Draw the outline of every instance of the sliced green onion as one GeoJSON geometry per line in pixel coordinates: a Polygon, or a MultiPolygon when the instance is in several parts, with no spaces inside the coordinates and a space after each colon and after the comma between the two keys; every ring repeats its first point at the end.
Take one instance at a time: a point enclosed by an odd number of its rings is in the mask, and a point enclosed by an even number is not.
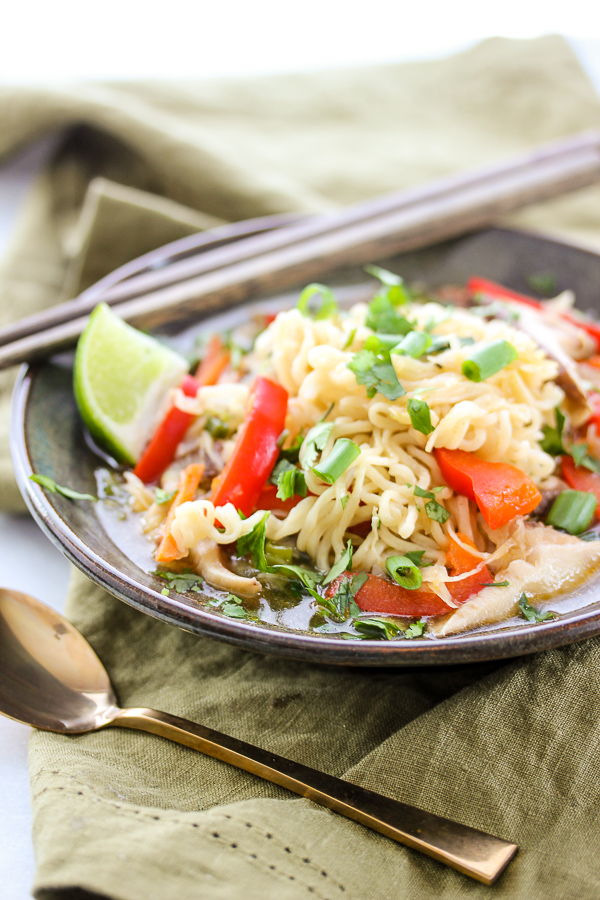
{"type": "Polygon", "coordinates": [[[388,352],[398,345],[398,334],[391,334],[377,333],[379,334],[370,335],[365,341],[363,347],[366,349],[378,354],[384,351],[388,352]]]}
{"type": "Polygon", "coordinates": [[[298,310],[307,317],[311,316],[316,319],[324,319],[336,314],[339,309],[332,290],[327,286],[317,283],[312,283],[305,287],[300,295],[297,305],[298,310]],[[312,311],[308,302],[316,295],[320,295],[322,299],[320,305],[312,311]]]}
{"type": "Polygon", "coordinates": [[[384,285],[388,288],[386,293],[389,300],[395,305],[400,305],[405,303],[410,299],[410,295],[404,284],[402,277],[376,265],[366,265],[364,270],[378,279],[384,285]]]}
{"type": "Polygon", "coordinates": [[[230,434],[230,429],[226,422],[216,416],[210,415],[205,422],[204,428],[213,438],[218,439],[226,438],[230,434]]]}
{"type": "Polygon", "coordinates": [[[422,575],[417,565],[407,556],[393,556],[387,558],[386,563],[387,570],[391,577],[401,586],[409,590],[416,590],[422,586],[422,575]]]}
{"type": "Polygon", "coordinates": [[[593,518],[598,501],[593,493],[570,490],[566,490],[559,495],[554,502],[546,520],[547,524],[565,531],[574,535],[580,534],[588,528],[593,518]]]}
{"type": "Polygon", "coordinates": [[[313,467],[312,470],[316,475],[329,484],[333,484],[360,454],[360,447],[352,441],[345,438],[341,438],[336,441],[330,454],[324,461],[322,460],[318,467],[313,467]]]}
{"type": "Polygon", "coordinates": [[[430,409],[427,403],[422,400],[412,398],[408,400],[407,408],[413,428],[427,436],[435,430],[431,422],[430,409]]]}
{"type": "Polygon", "coordinates": [[[292,563],[293,553],[292,547],[279,545],[267,540],[265,544],[265,557],[269,566],[280,564],[288,565],[292,563]]]}
{"type": "Polygon", "coordinates": [[[477,345],[469,357],[463,362],[462,369],[463,374],[471,381],[478,382],[485,380],[503,369],[517,358],[518,354],[513,345],[503,339],[499,339],[490,343],[477,345]]]}
{"type": "Polygon", "coordinates": [[[431,346],[433,342],[431,335],[424,332],[416,331],[412,331],[407,335],[398,343],[393,346],[392,352],[395,354],[406,355],[416,359],[422,356],[431,346]]]}

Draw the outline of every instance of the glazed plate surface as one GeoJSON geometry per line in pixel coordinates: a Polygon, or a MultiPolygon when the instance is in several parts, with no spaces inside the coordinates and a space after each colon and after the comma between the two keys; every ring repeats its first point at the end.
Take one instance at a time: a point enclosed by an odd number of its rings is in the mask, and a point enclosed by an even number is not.
{"type": "MultiPolygon", "coordinates": [[[[140,550],[120,538],[118,523],[113,528],[102,503],[71,502],[57,494],[48,494],[28,478],[35,471],[82,492],[97,494],[96,472],[103,463],[86,440],[72,394],[72,359],[68,355],[22,371],[14,392],[11,431],[12,452],[19,484],[30,510],[44,532],[80,570],[111,593],[141,611],[188,631],[206,635],[255,651],[328,664],[395,666],[461,663],[512,657],[574,642],[600,633],[600,575],[581,588],[544,605],[557,613],[556,619],[532,626],[519,618],[450,638],[387,641],[342,639],[334,635],[316,634],[275,624],[256,623],[227,617],[208,605],[200,593],[163,596],[164,581],[151,574],[140,550]]],[[[531,293],[526,278],[532,274],[553,273],[559,290],[570,288],[575,291],[579,308],[600,314],[600,255],[536,235],[508,229],[489,229],[421,251],[377,262],[427,287],[463,283],[473,274],[493,279],[523,293],[531,293]]],[[[109,276],[92,289],[100,302],[103,290],[118,280],[214,245],[214,239],[203,234],[159,249],[109,276]]],[[[294,291],[284,296],[257,299],[193,323],[193,333],[211,333],[243,323],[253,311],[281,309],[294,303],[294,291]]],[[[323,279],[350,297],[365,278],[364,272],[343,270],[323,279]]],[[[226,243],[250,232],[283,224],[281,218],[229,227],[218,235],[218,243],[226,243]]],[[[180,338],[184,348],[189,336],[180,338]]]]}

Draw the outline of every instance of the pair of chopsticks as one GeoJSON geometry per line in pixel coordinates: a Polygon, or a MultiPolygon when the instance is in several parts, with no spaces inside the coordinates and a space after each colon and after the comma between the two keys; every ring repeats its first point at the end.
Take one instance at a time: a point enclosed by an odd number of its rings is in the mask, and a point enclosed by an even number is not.
{"type": "MultiPolygon", "coordinates": [[[[498,217],[529,203],[541,201],[600,180],[600,133],[593,131],[551,143],[532,152],[468,173],[442,178],[422,186],[369,200],[345,209],[300,220],[286,226],[249,236],[170,263],[162,269],[146,271],[107,287],[100,295],[123,319],[140,328],[151,329],[193,318],[258,296],[296,286],[343,266],[356,266],[449,239],[494,222],[498,217]]],[[[98,292],[90,289],[79,297],[0,330],[0,369],[22,362],[33,362],[73,346],[86,325],[88,317],[98,299],[98,292]]]]}

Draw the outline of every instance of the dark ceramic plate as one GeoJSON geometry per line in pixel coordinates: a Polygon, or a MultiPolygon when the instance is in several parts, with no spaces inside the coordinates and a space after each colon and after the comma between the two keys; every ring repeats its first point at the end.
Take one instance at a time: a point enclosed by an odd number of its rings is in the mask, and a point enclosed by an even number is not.
{"type": "MultiPolygon", "coordinates": [[[[140,610],[185,630],[218,638],[249,649],[324,663],[388,666],[444,664],[511,657],[573,642],[600,633],[600,582],[597,578],[582,588],[551,603],[559,618],[533,627],[518,619],[451,638],[390,641],[349,641],[332,636],[227,618],[204,604],[202,595],[162,596],[163,583],[123,551],[124,545],[112,531],[113,540],[99,521],[98,504],[72,503],[60,496],[47,494],[28,478],[32,472],[41,473],[83,492],[96,493],[95,471],[100,462],[86,442],[72,395],[69,358],[23,370],[15,388],[11,434],[14,462],[21,490],[40,527],[76,566],[111,593],[140,610]]],[[[403,255],[383,263],[410,280],[419,280],[432,287],[445,283],[462,283],[472,274],[482,275],[528,293],[527,275],[553,272],[559,289],[574,288],[580,308],[599,311],[600,255],[527,233],[503,229],[489,229],[426,250],[403,255]]],[[[281,218],[230,226],[213,235],[194,236],[154,252],[121,269],[90,290],[100,299],[105,287],[142,270],[149,269],[255,231],[283,223],[281,218]]],[[[206,330],[215,330],[247,319],[247,304],[205,322],[206,330]]],[[[332,273],[331,283],[350,284],[365,280],[363,272],[332,273]]]]}

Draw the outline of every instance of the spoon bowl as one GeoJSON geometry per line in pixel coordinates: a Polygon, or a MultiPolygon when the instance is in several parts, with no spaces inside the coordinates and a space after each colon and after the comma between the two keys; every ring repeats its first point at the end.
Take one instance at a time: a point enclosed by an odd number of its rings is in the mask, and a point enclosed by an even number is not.
{"type": "Polygon", "coordinates": [[[331,809],[487,884],[494,882],[518,851],[515,844],[378,794],[171,714],[147,708],[120,709],[107,672],[87,641],[67,619],[29,595],[0,587],[0,713],[32,727],[65,734],[80,734],[111,726],[147,731],[177,742],[257,775],[331,809]]]}
{"type": "Polygon", "coordinates": [[[81,733],[91,731],[106,723],[108,712],[116,708],[116,698],[107,672],[90,645],[68,620],[32,597],[13,590],[0,589],[0,713],[35,728],[62,733],[81,733]]]}

